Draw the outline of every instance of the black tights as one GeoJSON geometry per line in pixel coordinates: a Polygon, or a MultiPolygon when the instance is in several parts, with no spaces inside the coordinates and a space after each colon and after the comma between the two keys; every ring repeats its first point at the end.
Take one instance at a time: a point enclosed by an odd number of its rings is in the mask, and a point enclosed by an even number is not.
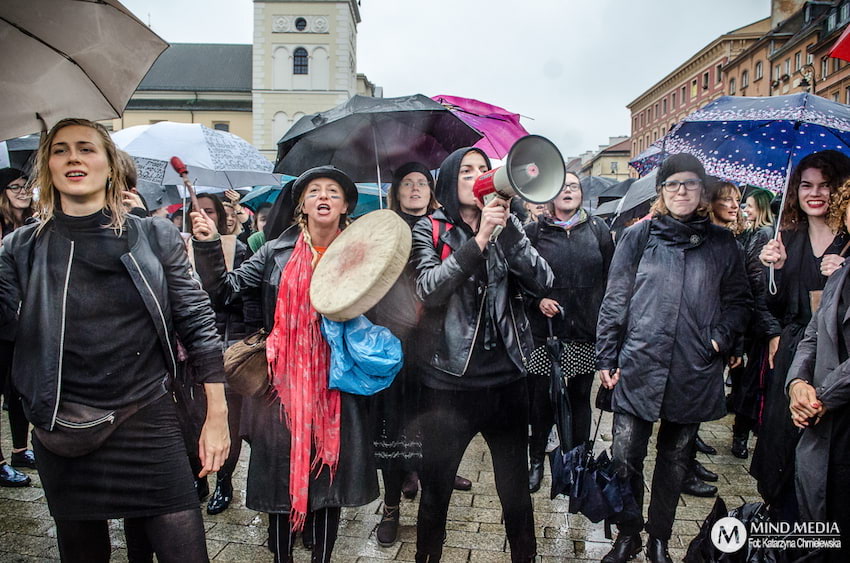
{"type": "MultiPolygon", "coordinates": [[[[5,404],[8,405],[8,415],[13,449],[21,450],[27,448],[28,422],[24,413],[21,398],[11,383],[11,367],[13,356],[14,342],[0,341],[0,380],[5,404]]],[[[5,458],[0,450],[0,462],[5,458]]]]}
{"type": "Polygon", "coordinates": [[[404,470],[382,470],[382,476],[385,490],[384,499],[385,506],[395,507],[399,505],[401,498],[403,482],[407,474],[404,470]]]}
{"type": "MultiPolygon", "coordinates": [[[[311,535],[313,539],[313,547],[311,557],[311,563],[326,563],[330,562],[338,531],[341,509],[337,507],[329,507],[308,513],[303,533],[311,535]]],[[[274,563],[293,562],[292,551],[296,533],[291,529],[288,513],[269,513],[269,531],[268,548],[274,555],[274,563]]]]}
{"type": "MultiPolygon", "coordinates": [[[[127,518],[124,522],[128,559],[131,563],[150,562],[154,551],[160,563],[201,563],[209,561],[206,545],[202,517],[199,509],[190,509],[184,511],[144,518],[127,518]]],[[[107,520],[82,521],[78,520],[56,520],[58,545],[62,563],[108,563],[111,555],[111,547],[107,520]]]]}

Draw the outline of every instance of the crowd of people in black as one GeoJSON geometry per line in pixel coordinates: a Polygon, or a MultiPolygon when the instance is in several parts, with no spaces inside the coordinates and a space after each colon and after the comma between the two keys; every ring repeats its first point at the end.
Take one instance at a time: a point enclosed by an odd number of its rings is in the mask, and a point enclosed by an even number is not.
{"type": "MultiPolygon", "coordinates": [[[[352,219],[359,192],[345,172],[329,166],[311,169],[286,186],[276,202],[248,213],[236,192],[201,194],[187,213],[150,210],[136,193],[133,161],[117,150],[103,126],[74,118],[58,123],[44,136],[31,174],[3,169],[0,196],[0,366],[13,443],[8,464],[0,453],[0,486],[28,486],[27,468],[38,468],[63,561],[108,561],[111,551],[107,521],[122,518],[130,561],[207,561],[199,500],[215,515],[229,508],[243,438],[250,446],[245,505],[268,515],[268,547],[276,561],[291,561],[298,533],[315,562],[330,562],[344,507],[365,505],[379,496],[378,468],[384,485],[383,512],[375,533],[378,544],[389,547],[398,540],[401,498],[420,494],[415,560],[436,563],[442,555],[452,491],[474,486],[457,472],[472,437],[481,434],[490,451],[512,561],[534,561],[537,555],[532,497],[541,487],[555,418],[539,350],[554,336],[566,350],[559,362],[572,411],[572,435],[559,437],[562,444],[583,444],[591,436],[593,382],[610,392],[613,415],[613,458],[642,508],[647,447],[657,424],[657,454],[646,521],[642,510],[612,517],[619,533],[604,563],[628,562],[645,548],[649,561],[671,561],[668,546],[681,493],[714,497],[716,475],[697,462],[699,424],[734,414],[731,455],[752,458],[751,471],[775,521],[836,521],[844,546],[850,546],[850,504],[844,483],[850,474],[848,332],[850,291],[843,257],[850,247],[850,158],[830,150],[804,157],[791,175],[780,223],[775,225],[773,193],[711,178],[691,154],[670,155],[660,166],[652,211],[614,240],[608,223],[584,209],[581,181],[569,172],[560,193],[547,205],[523,207],[497,197],[485,205],[473,195],[474,180],[492,168],[486,153],[472,147],[446,157],[436,176],[419,162],[395,170],[387,203],[412,229],[412,251],[402,276],[366,317],[392,331],[404,348],[404,365],[392,385],[374,396],[351,395],[328,387],[330,351],[308,292],[314,267],[352,219]],[[223,351],[259,329],[267,333],[268,393],[243,398],[226,383],[223,351]],[[218,475],[212,496],[206,475],[218,475]]],[[[841,562],[847,547],[814,555],[841,562]]]]}

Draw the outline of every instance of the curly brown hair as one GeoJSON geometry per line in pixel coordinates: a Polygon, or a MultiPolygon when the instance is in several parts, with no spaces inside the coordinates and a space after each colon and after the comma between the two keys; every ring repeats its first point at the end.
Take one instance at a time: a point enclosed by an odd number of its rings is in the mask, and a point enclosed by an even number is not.
{"type": "Polygon", "coordinates": [[[846,217],[847,210],[850,205],[850,180],[846,180],[844,184],[837,189],[832,193],[827,218],[827,225],[835,232],[848,232],[846,217]]]}
{"type": "Polygon", "coordinates": [[[836,150],[827,150],[810,154],[802,159],[792,172],[787,188],[787,193],[781,219],[780,230],[802,230],[808,227],[808,221],[807,216],[800,207],[798,194],[803,172],[808,169],[814,168],[819,170],[831,189],[831,195],[835,194],[837,188],[843,184],[850,176],[850,158],[836,150]]]}

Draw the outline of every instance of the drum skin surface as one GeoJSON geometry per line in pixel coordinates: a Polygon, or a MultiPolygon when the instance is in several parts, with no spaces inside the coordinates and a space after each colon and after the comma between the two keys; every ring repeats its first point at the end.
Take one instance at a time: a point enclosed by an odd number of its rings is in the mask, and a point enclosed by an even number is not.
{"type": "Polygon", "coordinates": [[[410,226],[393,211],[385,209],[371,212],[357,219],[342,232],[327,249],[313,272],[310,290],[311,301],[316,311],[334,321],[342,322],[355,318],[372,308],[390,289],[406,266],[410,255],[412,238],[410,226]]]}

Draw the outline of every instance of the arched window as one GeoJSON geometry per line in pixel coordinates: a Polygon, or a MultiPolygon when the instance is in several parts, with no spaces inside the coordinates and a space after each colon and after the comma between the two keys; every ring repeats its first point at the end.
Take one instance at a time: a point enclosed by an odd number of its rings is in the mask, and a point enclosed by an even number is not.
{"type": "Polygon", "coordinates": [[[729,83],[729,94],[731,95],[735,95],[736,91],[736,83],[735,78],[730,78],[729,83]]]}
{"type": "Polygon", "coordinates": [[[763,76],[763,63],[760,61],[756,63],[755,68],[755,74],[754,79],[757,80],[761,79],[763,76]]]}
{"type": "Polygon", "coordinates": [[[303,31],[306,29],[307,25],[305,18],[301,17],[300,17],[295,20],[295,27],[297,31],[303,31]]]}
{"type": "Polygon", "coordinates": [[[308,74],[308,54],[306,49],[302,47],[297,47],[294,52],[293,67],[293,74],[300,75],[304,75],[308,74]]]}
{"type": "Polygon", "coordinates": [[[742,89],[746,88],[749,84],[749,74],[747,70],[742,71],[741,80],[741,87],[742,89]]]}

